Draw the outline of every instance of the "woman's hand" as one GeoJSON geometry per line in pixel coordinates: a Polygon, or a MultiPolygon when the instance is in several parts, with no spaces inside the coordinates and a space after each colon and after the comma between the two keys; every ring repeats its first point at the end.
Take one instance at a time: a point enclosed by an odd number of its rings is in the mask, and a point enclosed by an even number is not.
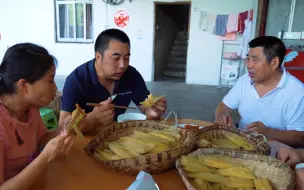
{"type": "Polygon", "coordinates": [[[45,156],[48,161],[49,162],[50,162],[55,158],[60,155],[64,154],[68,154],[69,151],[73,145],[75,140],[75,135],[67,130],[67,126],[68,126],[72,119],[72,117],[71,116],[67,116],[64,120],[63,132],[62,130],[60,134],[60,135],[50,140],[46,145],[44,149],[41,154],[45,156]]]}
{"type": "Polygon", "coordinates": [[[45,156],[48,162],[50,162],[58,156],[61,155],[68,154],[70,150],[74,143],[75,139],[75,135],[71,134],[68,134],[67,131],[62,131],[61,134],[49,141],[45,147],[41,154],[45,156]]]}

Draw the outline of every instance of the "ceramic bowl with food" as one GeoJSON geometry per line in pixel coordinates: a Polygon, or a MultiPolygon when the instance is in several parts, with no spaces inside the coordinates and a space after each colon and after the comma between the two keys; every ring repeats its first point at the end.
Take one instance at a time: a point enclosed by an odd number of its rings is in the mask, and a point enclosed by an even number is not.
{"type": "Polygon", "coordinates": [[[120,115],[119,115],[117,119],[117,122],[123,122],[137,120],[145,120],[147,119],[146,115],[145,115],[141,113],[125,113],[120,115]]]}

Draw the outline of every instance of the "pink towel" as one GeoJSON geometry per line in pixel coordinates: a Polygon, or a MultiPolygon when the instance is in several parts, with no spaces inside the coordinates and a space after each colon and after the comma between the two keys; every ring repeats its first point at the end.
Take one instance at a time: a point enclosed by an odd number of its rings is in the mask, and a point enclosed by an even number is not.
{"type": "Polygon", "coordinates": [[[237,32],[238,28],[238,14],[230,14],[228,18],[227,26],[226,30],[228,34],[229,33],[237,32]]]}
{"type": "Polygon", "coordinates": [[[237,52],[224,52],[223,57],[224,59],[228,59],[235,60],[239,58],[237,54],[237,52]]]}
{"type": "Polygon", "coordinates": [[[233,32],[235,33],[228,33],[224,36],[219,36],[219,38],[218,36],[219,40],[226,41],[235,41],[236,39],[237,33],[233,32]]]}

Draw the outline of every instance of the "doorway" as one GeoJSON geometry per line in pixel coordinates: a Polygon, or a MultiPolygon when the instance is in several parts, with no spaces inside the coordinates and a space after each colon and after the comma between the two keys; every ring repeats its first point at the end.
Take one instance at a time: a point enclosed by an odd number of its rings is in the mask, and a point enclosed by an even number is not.
{"type": "Polygon", "coordinates": [[[154,35],[154,81],[168,81],[185,82],[186,73],[186,69],[188,41],[191,2],[177,2],[171,3],[159,2],[155,2],[155,12],[154,35]]]}

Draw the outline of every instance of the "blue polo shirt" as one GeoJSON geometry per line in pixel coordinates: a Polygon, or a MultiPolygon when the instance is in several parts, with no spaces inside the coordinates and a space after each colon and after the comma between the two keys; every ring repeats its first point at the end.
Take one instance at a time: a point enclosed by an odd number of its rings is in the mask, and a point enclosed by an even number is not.
{"type": "MultiPolygon", "coordinates": [[[[67,77],[63,90],[61,108],[62,111],[71,112],[76,108],[74,104],[79,104],[85,111],[87,114],[93,110],[93,107],[86,106],[86,103],[99,103],[108,99],[111,95],[105,87],[99,82],[96,70],[94,65],[96,60],[94,59],[89,61],[78,67],[67,77]]],[[[113,94],[131,92],[133,92],[122,96],[118,96],[114,99],[113,104],[119,106],[128,106],[132,100],[138,107],[141,101],[144,101],[150,93],[147,88],[145,83],[142,77],[138,71],[133,67],[129,66],[124,74],[119,81],[116,81],[113,94]]],[[[118,115],[125,113],[126,109],[115,108],[115,121],[118,115]]]]}
{"type": "Polygon", "coordinates": [[[259,121],[263,122],[265,126],[282,130],[291,130],[304,131],[304,86],[302,82],[284,70],[280,81],[275,89],[261,97],[258,94],[250,77],[246,74],[239,78],[237,82],[224,98],[223,103],[231,109],[238,109],[241,119],[239,127],[242,129],[247,125],[253,122],[259,121]]]}

